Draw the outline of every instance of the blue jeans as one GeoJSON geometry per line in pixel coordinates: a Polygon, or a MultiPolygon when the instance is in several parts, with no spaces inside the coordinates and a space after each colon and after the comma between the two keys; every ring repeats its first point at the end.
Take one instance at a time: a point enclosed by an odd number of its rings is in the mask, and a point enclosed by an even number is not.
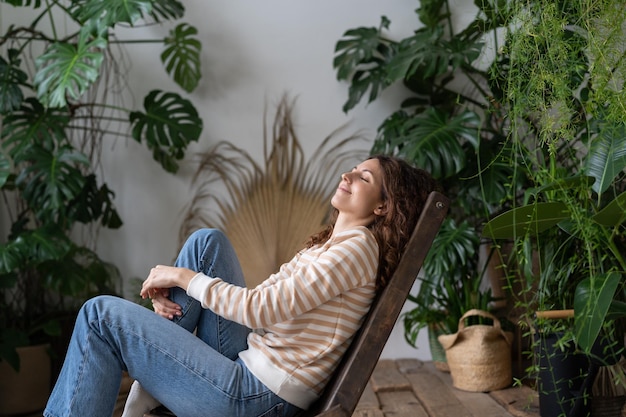
{"type": "MultiPolygon", "coordinates": [[[[139,305],[117,297],[99,296],[87,301],[79,312],[63,367],[44,412],[45,417],[75,416],[80,417],[111,417],[118,394],[124,369],[158,400],[180,417],[206,416],[293,416],[300,410],[274,394],[257,379],[238,358],[238,353],[247,348],[248,328],[227,320],[201,307],[199,302],[187,296],[183,289],[171,289],[171,298],[183,308],[183,315],[170,321],[139,305]]],[[[244,286],[243,275],[234,250],[224,235],[215,229],[203,229],[192,234],[180,252],[176,265],[219,277],[239,286],[244,286]]]]}

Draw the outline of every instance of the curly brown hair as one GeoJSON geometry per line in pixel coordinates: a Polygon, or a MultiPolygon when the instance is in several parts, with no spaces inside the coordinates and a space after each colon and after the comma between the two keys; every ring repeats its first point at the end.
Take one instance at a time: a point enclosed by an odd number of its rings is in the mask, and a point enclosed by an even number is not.
{"type": "MultiPolygon", "coordinates": [[[[398,264],[427,199],[429,193],[440,188],[428,171],[414,167],[405,161],[396,157],[385,155],[375,155],[367,159],[378,159],[382,172],[382,199],[386,203],[387,210],[385,214],[377,217],[368,227],[374,235],[379,246],[379,262],[376,281],[376,287],[379,292],[387,283],[392,276],[398,264]]],[[[337,209],[333,209],[329,225],[319,233],[312,235],[307,243],[308,247],[327,241],[331,236],[338,213],[337,209]]]]}

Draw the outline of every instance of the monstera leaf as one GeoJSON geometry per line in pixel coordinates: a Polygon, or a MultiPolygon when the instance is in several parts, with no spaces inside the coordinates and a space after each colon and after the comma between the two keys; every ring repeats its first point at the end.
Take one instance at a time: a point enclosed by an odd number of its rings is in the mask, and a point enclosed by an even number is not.
{"type": "Polygon", "coordinates": [[[79,165],[89,166],[89,161],[87,157],[70,146],[65,145],[53,150],[34,145],[29,148],[21,154],[19,159],[14,159],[16,164],[25,164],[24,168],[20,171],[16,179],[16,185],[22,189],[22,197],[28,202],[30,207],[37,207],[36,216],[42,220],[53,221],[58,212],[64,209],[66,202],[71,200],[78,196],[83,187],[85,181],[79,165]]]}
{"type": "Polygon", "coordinates": [[[149,0],[108,0],[104,1],[100,0],[81,0],[73,2],[74,6],[72,13],[77,20],[83,23],[92,20],[99,20],[104,26],[111,27],[118,23],[126,23],[133,26],[139,20],[152,13],[153,2],[149,0]]]}
{"type": "MultiPolygon", "coordinates": [[[[337,80],[350,80],[349,97],[342,110],[346,112],[355,107],[369,89],[370,92],[368,102],[375,100],[382,91],[390,85],[387,79],[386,63],[393,54],[393,50],[395,43],[382,37],[379,29],[362,27],[356,29],[348,30],[337,43],[335,49],[335,57],[333,61],[333,66],[337,71],[337,80]]],[[[389,21],[384,16],[381,21],[381,29],[388,27],[389,21]]]]}
{"type": "Polygon", "coordinates": [[[16,54],[16,50],[10,50],[9,53],[10,58],[9,63],[0,56],[0,114],[6,113],[19,108],[23,98],[23,94],[20,86],[25,85],[28,75],[19,68],[20,60],[12,56],[16,54]]]}
{"type": "Polygon", "coordinates": [[[90,27],[86,26],[81,31],[77,44],[59,42],[51,44],[42,55],[37,58],[36,62],[38,70],[34,79],[38,96],[44,105],[51,107],[64,107],[67,103],[67,95],[77,101],[100,76],[100,69],[104,56],[102,51],[106,47],[107,43],[102,37],[92,38],[92,33],[90,27]]]}
{"type": "Polygon", "coordinates": [[[174,93],[163,92],[159,90],[152,90],[144,100],[145,113],[135,111],[130,114],[130,121],[132,125],[132,137],[140,143],[144,138],[149,149],[153,150],[153,158],[161,164],[163,168],[169,172],[176,172],[178,166],[175,161],[181,159],[184,155],[184,149],[190,141],[197,141],[202,130],[202,121],[193,105],[187,100],[174,93]]]}
{"type": "Polygon", "coordinates": [[[69,122],[70,117],[66,108],[58,109],[45,108],[36,98],[31,97],[26,99],[19,110],[13,112],[3,118],[3,128],[0,134],[2,141],[2,147],[10,157],[19,160],[24,158],[20,155],[29,149],[34,142],[51,149],[65,140],[65,129],[69,122]]]}
{"type": "Polygon", "coordinates": [[[27,263],[31,267],[47,261],[61,259],[69,250],[72,245],[70,240],[55,226],[50,225],[41,228],[22,232],[15,240],[12,240],[0,246],[0,274],[6,274],[12,271],[24,268],[27,263]]]}
{"type": "MultiPolygon", "coordinates": [[[[457,174],[465,167],[467,156],[462,143],[467,142],[477,149],[479,133],[477,129],[481,120],[476,113],[469,111],[451,117],[432,107],[421,113],[411,116],[403,112],[405,116],[395,116],[393,134],[378,138],[372,152],[382,151],[382,147],[391,150],[397,150],[399,156],[404,157],[430,172],[436,179],[446,178],[457,174]]],[[[385,133],[389,133],[388,128],[385,133]]]]}
{"type": "Polygon", "coordinates": [[[173,76],[174,81],[189,93],[195,89],[201,76],[201,63],[200,59],[201,45],[198,39],[193,37],[197,34],[197,29],[187,24],[181,24],[170,32],[170,36],[165,39],[166,49],[161,55],[161,60],[166,66],[167,73],[173,76]]]}
{"type": "Polygon", "coordinates": [[[168,20],[178,19],[183,17],[185,10],[183,4],[178,1],[174,0],[152,0],[152,6],[153,10],[151,14],[155,21],[159,22],[163,19],[168,20]]]}

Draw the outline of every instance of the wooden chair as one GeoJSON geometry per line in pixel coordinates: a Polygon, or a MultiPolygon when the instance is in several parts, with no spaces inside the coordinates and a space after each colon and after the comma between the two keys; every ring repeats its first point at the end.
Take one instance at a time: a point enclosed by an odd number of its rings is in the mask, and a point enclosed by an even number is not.
{"type": "MultiPolygon", "coordinates": [[[[428,199],[398,266],[390,282],[374,301],[369,313],[328,384],[321,398],[308,410],[302,413],[300,417],[348,417],[352,415],[383,350],[389,336],[435,237],[449,209],[449,199],[438,192],[432,192],[428,199]]],[[[164,417],[173,415],[157,408],[143,417],[164,417]]]]}

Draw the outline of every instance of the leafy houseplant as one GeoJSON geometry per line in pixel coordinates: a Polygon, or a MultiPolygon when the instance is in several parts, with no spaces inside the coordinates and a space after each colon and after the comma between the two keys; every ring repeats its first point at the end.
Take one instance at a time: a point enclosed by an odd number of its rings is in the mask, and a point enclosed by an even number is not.
{"type": "MultiPolygon", "coordinates": [[[[509,22],[499,3],[476,2],[477,12],[473,20],[461,31],[455,26],[449,2],[444,0],[421,1],[416,13],[423,25],[410,36],[399,41],[392,40],[386,34],[391,22],[384,16],[379,27],[362,27],[348,30],[337,43],[334,63],[338,79],[349,83],[349,96],[343,111],[348,111],[362,100],[375,101],[384,89],[395,83],[402,82],[410,96],[399,103],[399,109],[381,123],[371,153],[394,153],[429,171],[438,179],[453,205],[434,245],[441,247],[430,252],[424,266],[424,275],[419,292],[409,297],[417,306],[404,316],[407,341],[413,345],[418,331],[429,323],[447,318],[447,331],[454,331],[462,314],[470,308],[486,308],[492,300],[489,291],[480,290],[485,271],[479,267],[480,245],[480,229],[490,214],[519,192],[526,180],[510,158],[506,138],[508,121],[500,100],[500,81],[493,75],[504,76],[497,68],[497,60],[485,69],[479,59],[488,49],[485,38],[497,28],[505,27],[509,22]]],[[[494,36],[495,47],[498,48],[498,37],[494,36]]]]}
{"type": "MultiPolygon", "coordinates": [[[[130,137],[148,147],[157,162],[168,172],[175,172],[188,144],[198,139],[202,128],[202,122],[191,102],[176,93],[153,90],[144,98],[144,110],[126,109],[118,92],[123,90],[124,74],[118,69],[124,58],[118,53],[125,40],[116,38],[116,27],[135,26],[179,19],[184,15],[184,6],[176,0],[118,2],[97,0],[69,1],[9,0],[3,5],[3,13],[10,13],[9,4],[32,18],[25,26],[10,25],[0,38],[0,188],[6,205],[3,209],[11,221],[10,232],[0,240],[0,358],[18,369],[17,346],[49,339],[59,331],[59,318],[74,310],[87,298],[97,293],[116,292],[120,279],[115,266],[97,257],[92,242],[84,238],[96,232],[99,227],[118,228],[122,223],[113,203],[114,192],[97,176],[103,142],[113,136],[130,137]]],[[[195,37],[196,29],[182,22],[161,39],[148,39],[144,42],[161,42],[164,46],[161,58],[166,70],[187,93],[195,88],[200,77],[200,43],[195,37]]]]}
{"type": "MultiPolygon", "coordinates": [[[[521,277],[529,296],[526,305],[539,337],[556,332],[561,335],[554,345],[561,351],[568,345],[589,357],[588,380],[593,381],[595,365],[600,364],[613,369],[617,360],[624,352],[624,334],[626,327],[626,302],[624,209],[626,185],[624,181],[626,121],[623,110],[626,99],[623,84],[626,71],[624,48],[624,16],[612,17],[624,4],[612,0],[557,2],[537,0],[516,9],[516,29],[510,32],[506,48],[508,80],[502,84],[511,121],[510,141],[513,157],[525,161],[521,167],[532,181],[532,187],[508,204],[513,207],[485,225],[484,234],[501,242],[505,239],[514,242],[516,255],[510,265],[510,276],[521,277]],[[573,309],[574,320],[534,320],[533,314],[537,311],[573,309]]],[[[583,389],[580,394],[567,401],[560,401],[554,415],[562,415],[585,403],[590,390],[583,389]]],[[[603,382],[613,386],[626,386],[623,368],[618,379],[603,382]]]]}
{"type": "MultiPolygon", "coordinates": [[[[511,117],[517,123],[510,137],[514,150],[527,162],[524,166],[535,187],[527,190],[522,200],[512,202],[516,207],[490,221],[484,228],[484,235],[495,238],[515,239],[520,248],[522,270],[530,271],[531,249],[539,255],[539,284],[533,301],[539,310],[573,308],[575,313],[575,341],[584,350],[589,353],[603,326],[626,316],[626,281],[624,277],[626,245],[624,228],[626,200],[624,173],[626,166],[626,120],[622,108],[626,100],[625,90],[615,88],[626,73],[623,52],[617,53],[623,38],[622,21],[611,21],[608,17],[617,5],[613,2],[573,2],[556,6],[538,0],[533,7],[524,10],[526,19],[520,19],[521,29],[510,36],[510,72],[515,75],[507,87],[511,117]],[[537,69],[533,70],[526,65],[528,59],[537,60],[537,69]],[[527,28],[532,27],[538,38],[529,40],[527,28]]],[[[616,328],[618,341],[623,342],[624,323],[616,328]]]]}

